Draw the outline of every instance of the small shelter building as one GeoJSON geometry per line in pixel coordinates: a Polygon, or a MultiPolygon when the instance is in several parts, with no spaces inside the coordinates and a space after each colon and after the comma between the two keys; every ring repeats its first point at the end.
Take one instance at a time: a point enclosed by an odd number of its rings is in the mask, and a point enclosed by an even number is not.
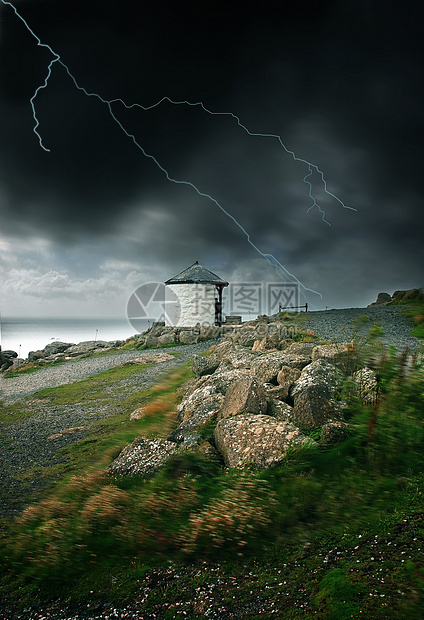
{"type": "Polygon", "coordinates": [[[197,262],[165,282],[166,323],[173,326],[192,327],[199,323],[203,325],[221,325],[223,321],[222,310],[222,301],[223,289],[230,284],[197,262]]]}

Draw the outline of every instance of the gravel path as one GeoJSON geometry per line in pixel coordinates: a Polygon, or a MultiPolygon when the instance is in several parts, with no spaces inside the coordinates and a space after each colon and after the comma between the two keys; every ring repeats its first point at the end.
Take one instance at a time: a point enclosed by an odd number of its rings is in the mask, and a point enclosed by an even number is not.
{"type": "MultiPolygon", "coordinates": [[[[142,351],[131,350],[120,353],[116,353],[67,362],[61,365],[41,368],[33,373],[24,374],[20,376],[7,378],[0,376],[0,399],[7,405],[18,401],[42,389],[72,383],[102,372],[130,360],[144,357],[149,358],[152,354],[152,350],[142,351]]],[[[169,353],[176,353],[173,360],[161,363],[160,367],[165,370],[187,362],[195,354],[206,350],[217,341],[209,341],[196,344],[163,349],[161,351],[169,353]]]]}
{"type": "Polygon", "coordinates": [[[162,374],[189,361],[193,355],[208,349],[217,340],[210,340],[203,343],[159,350],[133,351],[84,359],[49,368],[43,368],[38,371],[18,377],[1,379],[4,389],[3,399],[6,405],[16,402],[24,416],[16,416],[11,423],[6,418],[0,424],[0,517],[13,517],[33,500],[33,494],[45,487],[47,481],[41,474],[42,468],[65,462],[61,450],[92,433],[94,423],[121,413],[116,404],[116,399],[122,400],[127,396],[150,387],[159,381],[162,374]],[[57,386],[81,380],[133,359],[148,359],[164,352],[176,354],[168,360],[154,363],[146,369],[129,377],[109,382],[106,390],[112,396],[106,401],[99,399],[72,404],[58,405],[52,403],[50,398],[40,398],[35,392],[43,388],[57,386]]]}

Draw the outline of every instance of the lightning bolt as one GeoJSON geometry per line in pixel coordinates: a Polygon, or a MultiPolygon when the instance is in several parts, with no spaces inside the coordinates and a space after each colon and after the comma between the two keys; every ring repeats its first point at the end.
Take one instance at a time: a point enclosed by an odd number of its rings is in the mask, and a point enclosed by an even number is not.
{"type": "Polygon", "coordinates": [[[279,135],[270,133],[258,133],[252,132],[243,124],[238,116],[231,112],[218,112],[209,110],[202,102],[174,101],[168,97],[164,97],[156,103],[150,106],[143,106],[137,103],[127,104],[120,98],[107,100],[97,93],[91,93],[79,84],[67,65],[62,61],[60,56],[47,44],[43,43],[20,14],[12,3],[6,0],[0,0],[3,4],[11,7],[15,14],[23,23],[27,29],[37,42],[37,46],[45,48],[52,54],[53,58],[48,65],[46,76],[43,83],[35,91],[30,100],[34,121],[33,130],[37,137],[41,148],[47,152],[51,151],[44,145],[42,137],[38,130],[39,124],[36,112],[35,101],[40,91],[47,88],[54,64],[60,64],[65,70],[77,89],[83,92],[86,96],[95,98],[108,107],[110,115],[124,133],[142,153],[144,157],[152,160],[170,182],[191,187],[198,195],[211,201],[239,228],[252,248],[270,264],[276,271],[277,275],[283,279],[287,277],[298,284],[305,299],[304,291],[315,294],[322,298],[321,293],[305,286],[272,255],[261,251],[252,241],[250,235],[240,223],[211,195],[202,191],[194,184],[186,180],[174,179],[169,173],[152,154],[147,152],[132,133],[128,132],[112,110],[112,105],[119,103],[127,109],[137,107],[145,111],[158,107],[162,103],[166,101],[174,105],[199,106],[205,113],[216,116],[230,116],[237,122],[238,126],[251,136],[256,137],[270,138],[278,141],[287,154],[291,155],[294,161],[301,162],[308,166],[309,171],[302,181],[309,186],[309,196],[312,200],[312,204],[307,211],[317,207],[322,215],[322,219],[326,224],[331,225],[325,218],[325,213],[318,204],[313,194],[311,181],[306,179],[312,176],[314,171],[320,176],[325,193],[335,199],[343,208],[357,211],[353,207],[347,206],[336,196],[327,189],[327,184],[322,171],[314,164],[297,156],[294,152],[287,148],[279,135]]]}

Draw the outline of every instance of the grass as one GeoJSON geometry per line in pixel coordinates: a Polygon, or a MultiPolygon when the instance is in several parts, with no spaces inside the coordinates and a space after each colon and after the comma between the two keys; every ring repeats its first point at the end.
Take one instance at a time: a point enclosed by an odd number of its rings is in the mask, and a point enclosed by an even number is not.
{"type": "Polygon", "coordinates": [[[417,338],[424,339],[424,304],[413,306],[403,309],[403,314],[411,318],[414,322],[414,326],[411,331],[411,335],[417,338]]]}
{"type": "MultiPolygon", "coordinates": [[[[100,600],[123,601],[144,587],[149,594],[142,607],[146,615],[167,607],[164,617],[205,618],[209,603],[240,614],[235,617],[298,618],[308,613],[322,619],[369,618],[419,618],[424,604],[424,564],[420,546],[424,530],[424,452],[424,371],[418,363],[407,373],[404,358],[388,350],[379,367],[379,398],[375,406],[365,406],[347,384],[345,396],[349,403],[347,414],[351,431],[344,443],[332,448],[309,447],[291,451],[279,467],[268,470],[248,469],[229,471],[195,451],[179,452],[152,480],[108,477],[103,471],[123,446],[138,435],[165,437],[174,424],[179,386],[192,375],[187,364],[149,390],[123,401],[121,415],[99,423],[95,433],[70,449],[68,466],[44,500],[28,508],[15,522],[4,524],[1,545],[4,568],[0,591],[6,599],[19,598],[21,604],[61,596],[76,603],[93,604],[100,600]],[[135,404],[147,407],[143,419],[129,422],[127,413],[135,404]]],[[[131,367],[105,373],[95,381],[43,392],[54,403],[77,403],[90,398],[89,392],[107,395],[131,367]]],[[[204,439],[212,438],[213,422],[202,430],[204,439]]],[[[376,332],[366,345],[374,347],[376,332]]]]}

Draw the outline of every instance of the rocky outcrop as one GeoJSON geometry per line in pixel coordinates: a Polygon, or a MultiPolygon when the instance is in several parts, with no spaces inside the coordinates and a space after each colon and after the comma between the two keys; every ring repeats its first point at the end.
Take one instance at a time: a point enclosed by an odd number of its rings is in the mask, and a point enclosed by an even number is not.
{"type": "Polygon", "coordinates": [[[176,327],[166,326],[164,322],[156,322],[145,332],[133,336],[126,342],[133,341],[139,346],[144,346],[149,348],[153,348],[167,345],[169,346],[181,344],[193,344],[205,340],[216,338],[222,334],[223,328],[216,326],[201,326],[200,323],[193,327],[176,327]]]}
{"type": "Polygon", "coordinates": [[[391,301],[392,300],[391,296],[387,293],[383,292],[380,292],[377,297],[376,301],[368,305],[367,307],[373,307],[379,305],[384,305],[391,301]]]}
{"type": "Polygon", "coordinates": [[[330,448],[345,439],[349,432],[349,425],[344,418],[346,406],[340,395],[342,384],[349,375],[353,389],[365,403],[371,403],[376,395],[376,378],[372,371],[365,369],[352,375],[358,361],[351,343],[319,345],[309,342],[294,342],[289,338],[284,325],[274,328],[274,322],[260,319],[227,334],[220,343],[211,349],[208,357],[194,356],[192,365],[195,376],[186,386],[182,400],[176,412],[177,426],[166,439],[180,449],[190,448],[213,454],[231,468],[247,465],[264,468],[279,465],[289,450],[318,445],[307,434],[320,437],[319,446],[330,448]],[[210,436],[214,425],[213,438],[205,442],[204,437],[210,436]],[[264,326],[272,329],[269,334],[263,333],[264,326]]]}
{"type": "Polygon", "coordinates": [[[424,303],[424,288],[413,288],[415,289],[401,290],[395,291],[391,297],[388,293],[383,292],[378,294],[376,301],[368,305],[367,307],[372,307],[381,305],[385,305],[389,303],[401,305],[404,304],[417,303],[424,303]]]}
{"type": "Polygon", "coordinates": [[[51,343],[47,345],[42,350],[30,351],[28,355],[27,362],[31,363],[35,362],[39,365],[46,365],[72,358],[80,358],[94,353],[103,352],[115,347],[122,345],[124,341],[105,341],[97,340],[95,341],[85,341],[78,344],[68,343],[57,341],[51,343]]]}
{"type": "Polygon", "coordinates": [[[268,468],[279,464],[284,458],[289,448],[300,445],[311,444],[311,440],[301,433],[299,429],[288,422],[281,422],[270,416],[264,415],[241,414],[231,418],[221,420],[217,425],[214,435],[216,447],[221,454],[227,467],[233,468],[248,465],[264,468],[268,468]]]}
{"type": "MultiPolygon", "coordinates": [[[[174,328],[159,322],[153,324],[151,328],[142,334],[137,334],[126,340],[105,341],[99,340],[81,342],[77,344],[57,341],[47,344],[42,350],[30,351],[27,360],[20,362],[20,365],[34,362],[38,365],[43,366],[68,359],[78,359],[96,353],[105,352],[113,348],[118,348],[130,344],[134,345],[138,348],[155,348],[183,344],[191,344],[218,337],[222,332],[222,328],[214,326],[202,326],[198,325],[192,328],[174,328]]],[[[5,359],[1,366],[5,365],[4,370],[12,366],[13,360],[10,364],[5,359]]],[[[14,368],[19,367],[16,362],[14,368]]]]}

